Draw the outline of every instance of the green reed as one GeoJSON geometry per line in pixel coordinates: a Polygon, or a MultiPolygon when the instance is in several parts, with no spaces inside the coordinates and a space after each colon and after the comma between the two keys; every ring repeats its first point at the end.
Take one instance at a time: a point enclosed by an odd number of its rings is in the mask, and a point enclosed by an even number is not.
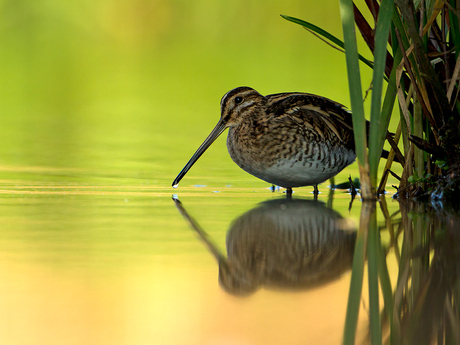
{"type": "Polygon", "coordinates": [[[456,10],[458,1],[452,0],[445,2],[441,1],[383,0],[366,0],[367,7],[375,22],[370,24],[351,0],[340,0],[340,6],[344,38],[343,42],[325,30],[313,24],[293,17],[282,16],[286,19],[302,26],[336,48],[344,48],[346,58],[351,107],[353,118],[357,156],[360,172],[362,189],[361,194],[364,199],[375,199],[383,190],[387,176],[392,168],[393,157],[397,157],[403,168],[398,193],[402,197],[417,195],[421,188],[428,195],[444,177],[460,180],[460,101],[458,80],[460,76],[460,48],[459,15],[456,10]],[[373,69],[372,93],[369,116],[365,115],[359,60],[373,69]],[[399,105],[401,135],[393,137],[388,130],[396,97],[399,105]],[[371,62],[357,52],[356,26],[375,57],[371,62]],[[385,139],[391,146],[390,158],[379,180],[378,168],[385,139]],[[370,118],[368,129],[365,118],[370,118]]]}
{"type": "MultiPolygon", "coordinates": [[[[386,252],[381,243],[374,200],[384,190],[387,176],[391,172],[395,156],[404,169],[399,177],[398,196],[404,198],[424,193],[429,196],[442,183],[460,178],[460,87],[458,83],[460,76],[460,15],[457,9],[458,1],[366,0],[367,9],[372,16],[373,22],[368,22],[352,0],[339,0],[344,38],[343,42],[322,28],[297,18],[283,16],[283,18],[300,25],[336,48],[343,48],[345,53],[357,156],[360,172],[363,203],[353,263],[343,343],[354,345],[363,286],[365,262],[367,258],[369,293],[369,336],[371,344],[382,344],[384,332],[390,335],[384,342],[390,344],[429,343],[437,335],[437,342],[443,344],[460,343],[459,319],[459,279],[448,280],[447,276],[439,276],[444,268],[452,269],[452,264],[446,259],[449,255],[458,256],[458,250],[445,248],[449,244],[435,240],[436,248],[432,259],[433,234],[438,231],[448,238],[448,222],[425,219],[419,209],[412,207],[414,214],[401,207],[401,219],[397,221],[387,213],[385,200],[380,201],[386,229],[391,232],[391,246],[399,266],[399,274],[393,290],[386,262],[386,252]],[[359,61],[373,69],[372,93],[369,117],[365,113],[359,61]],[[366,59],[357,51],[356,27],[374,56],[373,63],[366,59]],[[392,146],[383,173],[379,180],[378,168],[385,139],[392,146]],[[395,135],[387,132],[397,98],[399,121],[395,135]],[[430,320],[434,326],[417,331],[433,305],[437,321],[430,320]],[[383,307],[380,311],[379,286],[383,297],[383,307]],[[439,300],[439,295],[446,300],[439,300]]],[[[460,188],[453,184],[451,195],[456,195],[460,188]]],[[[452,275],[458,278],[458,268],[452,275]]]]}

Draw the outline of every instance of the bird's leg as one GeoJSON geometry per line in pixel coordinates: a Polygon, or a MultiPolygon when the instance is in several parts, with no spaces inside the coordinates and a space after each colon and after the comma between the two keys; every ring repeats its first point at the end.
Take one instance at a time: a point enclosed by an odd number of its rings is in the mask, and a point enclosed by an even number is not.
{"type": "Polygon", "coordinates": [[[292,188],[286,188],[286,195],[287,199],[291,199],[292,197],[292,188]]]}
{"type": "Polygon", "coordinates": [[[314,185],[314,192],[313,190],[314,197],[315,202],[318,198],[319,190],[318,191],[318,186],[316,185],[314,185]]]}
{"type": "Polygon", "coordinates": [[[354,197],[357,193],[356,189],[351,178],[351,176],[349,176],[350,190],[352,197],[354,197]]]}

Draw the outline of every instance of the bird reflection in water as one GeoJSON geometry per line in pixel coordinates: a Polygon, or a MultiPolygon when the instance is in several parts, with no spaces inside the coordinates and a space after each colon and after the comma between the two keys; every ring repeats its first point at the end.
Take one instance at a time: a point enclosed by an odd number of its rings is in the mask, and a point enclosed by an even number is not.
{"type": "Polygon", "coordinates": [[[182,204],[177,198],[173,198],[176,206],[217,260],[219,267],[219,283],[226,292],[235,295],[249,295],[261,287],[294,291],[319,286],[335,280],[351,267],[356,235],[354,226],[351,221],[344,218],[338,213],[319,201],[295,199],[280,199],[265,201],[234,220],[228,231],[226,240],[228,256],[223,255],[200,226],[187,212],[182,204]]]}

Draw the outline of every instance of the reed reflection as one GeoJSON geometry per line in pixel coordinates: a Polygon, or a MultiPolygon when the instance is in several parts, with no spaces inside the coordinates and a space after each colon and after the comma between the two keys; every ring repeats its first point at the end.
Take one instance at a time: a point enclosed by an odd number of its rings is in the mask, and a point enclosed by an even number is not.
{"type": "Polygon", "coordinates": [[[399,203],[399,207],[391,216],[388,211],[386,199],[382,196],[378,204],[385,220],[384,226],[376,227],[376,206],[374,202],[363,202],[359,229],[357,235],[344,334],[343,345],[356,344],[356,338],[362,338],[362,344],[376,343],[418,345],[441,344],[460,344],[460,214],[456,205],[437,205],[411,202],[404,200],[399,203]],[[357,322],[360,311],[359,305],[366,299],[369,307],[367,311],[369,328],[361,327],[361,333],[357,333],[357,322]],[[387,229],[390,240],[390,247],[381,242],[380,234],[387,229]],[[364,282],[363,274],[367,258],[368,282],[364,282]],[[362,291],[362,285],[369,285],[368,298],[362,291]]]}
{"type": "Polygon", "coordinates": [[[219,266],[219,283],[226,292],[235,295],[249,295],[261,287],[272,289],[297,290],[320,286],[336,279],[351,267],[356,234],[354,227],[349,221],[320,201],[293,199],[280,199],[265,201],[242,215],[233,221],[227,233],[227,257],[220,252],[197,222],[191,217],[178,199],[173,198],[177,208],[194,229],[216,259],[219,266]]]}
{"type": "Polygon", "coordinates": [[[429,204],[411,203],[400,203],[401,217],[397,235],[402,235],[403,239],[399,261],[399,276],[393,299],[394,307],[392,325],[392,336],[395,344],[460,344],[460,230],[460,213],[445,205],[439,209],[434,208],[429,204]]]}

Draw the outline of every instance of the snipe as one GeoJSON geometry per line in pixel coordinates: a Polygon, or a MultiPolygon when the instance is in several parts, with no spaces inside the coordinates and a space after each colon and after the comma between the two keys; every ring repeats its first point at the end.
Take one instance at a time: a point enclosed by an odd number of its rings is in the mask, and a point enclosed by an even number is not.
{"type": "Polygon", "coordinates": [[[351,113],[340,104],[326,98],[306,93],[281,93],[264,96],[249,87],[238,87],[226,93],[221,100],[221,118],[215,127],[175,179],[172,185],[175,187],[204,152],[228,126],[227,145],[229,153],[234,162],[245,171],[267,182],[286,188],[288,193],[292,193],[292,187],[313,186],[317,194],[317,185],[336,175],[356,159],[351,113]]]}

